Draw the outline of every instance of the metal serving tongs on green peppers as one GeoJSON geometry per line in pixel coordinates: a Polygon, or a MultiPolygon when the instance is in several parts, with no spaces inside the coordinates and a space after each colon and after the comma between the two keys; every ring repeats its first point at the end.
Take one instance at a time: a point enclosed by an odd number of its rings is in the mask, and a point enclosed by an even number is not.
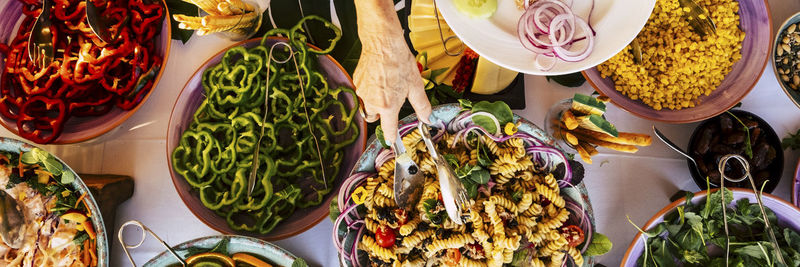
{"type": "MultiPolygon", "coordinates": [[[[270,47],[268,58],[266,63],[267,69],[265,83],[265,91],[264,107],[265,109],[262,120],[260,134],[255,145],[251,170],[248,179],[247,196],[250,197],[255,187],[257,174],[259,166],[259,150],[262,138],[264,135],[264,129],[267,121],[269,104],[269,90],[270,74],[269,67],[273,61],[279,64],[283,64],[291,60],[293,61],[299,82],[299,86],[303,100],[302,106],[307,118],[310,118],[308,111],[304,85],[300,69],[292,48],[287,42],[277,42],[270,47]],[[289,53],[286,59],[278,60],[273,57],[273,51],[279,44],[288,49],[289,53]]],[[[321,174],[323,179],[326,190],[328,186],[325,169],[325,164],[323,163],[318,138],[314,132],[309,120],[306,121],[309,131],[314,142],[317,154],[320,161],[321,174]]]]}
{"type": "Polygon", "coordinates": [[[749,180],[753,190],[764,221],[765,230],[768,234],[769,239],[776,252],[776,257],[781,266],[787,266],[774,233],[771,226],[761,198],[762,191],[758,190],[750,172],[750,167],[748,161],[742,156],[733,154],[729,154],[721,158],[719,162],[718,168],[721,175],[720,184],[720,190],[723,190],[721,197],[722,208],[724,227],[726,237],[725,260],[725,266],[728,266],[730,250],[730,240],[727,215],[727,208],[724,191],[725,186],[724,184],[725,180],[732,182],[740,182],[746,179],[749,180]],[[725,168],[729,160],[736,159],[742,166],[745,172],[742,177],[736,178],[728,177],[725,173],[725,168]]]}
{"type": "Polygon", "coordinates": [[[146,238],[146,234],[148,233],[161,243],[165,247],[169,253],[175,257],[182,266],[188,266],[188,263],[181,257],[164,241],[150,229],[144,225],[140,222],[135,220],[125,222],[118,231],[118,239],[120,242],[126,255],[128,258],[132,266],[136,267],[137,266],[130,253],[128,249],[134,249],[140,247],[144,242],[146,238]],[[133,226],[140,229],[141,235],[140,239],[137,243],[132,245],[125,242],[125,239],[123,233],[126,227],[133,226]]]}

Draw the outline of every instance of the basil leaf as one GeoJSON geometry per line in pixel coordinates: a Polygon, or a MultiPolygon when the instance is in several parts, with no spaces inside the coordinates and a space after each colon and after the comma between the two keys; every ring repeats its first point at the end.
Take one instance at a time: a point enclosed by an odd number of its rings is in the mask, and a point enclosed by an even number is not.
{"type": "Polygon", "coordinates": [[[458,160],[456,156],[451,154],[444,154],[443,157],[445,158],[446,162],[448,162],[452,168],[459,169],[460,167],[459,161],[458,160]]]}
{"type": "Polygon", "coordinates": [[[551,76],[546,76],[547,81],[554,81],[559,84],[566,87],[578,87],[584,84],[586,80],[580,72],[568,74],[563,75],[551,76]]]}
{"type": "Polygon", "coordinates": [[[23,153],[20,158],[22,162],[22,163],[30,165],[38,163],[39,161],[34,154],[33,151],[29,151],[23,153]]]}
{"type": "Polygon", "coordinates": [[[292,267],[308,267],[308,264],[301,258],[296,258],[293,262],[291,266],[292,267]]]}
{"type": "MultiPolygon", "coordinates": [[[[458,101],[460,105],[463,110],[471,110],[473,106],[473,104],[470,100],[464,99],[459,99],[458,101]]],[[[798,134],[800,135],[800,130],[798,130],[798,134]]]]}
{"type": "Polygon", "coordinates": [[[377,138],[379,143],[383,148],[388,149],[390,148],[389,144],[387,144],[385,139],[383,131],[380,125],[378,125],[375,130],[376,140],[377,138]]]}
{"type": "MultiPolygon", "coordinates": [[[[473,104],[472,111],[473,113],[482,112],[486,112],[495,116],[499,123],[500,127],[513,121],[513,113],[510,108],[505,102],[499,101],[492,102],[483,101],[473,104]]],[[[492,119],[486,116],[477,115],[472,117],[472,121],[477,125],[482,127],[491,133],[496,133],[501,129],[497,129],[496,125],[492,119]]]]}
{"type": "Polygon", "coordinates": [[[61,181],[59,181],[63,184],[68,184],[72,183],[75,179],[75,175],[70,171],[64,171],[61,176],[61,181]]]}
{"type": "Polygon", "coordinates": [[[483,185],[488,183],[490,176],[490,172],[482,168],[478,167],[480,169],[476,170],[473,167],[473,169],[470,176],[471,180],[478,184],[479,184],[483,185]]]}
{"type": "Polygon", "coordinates": [[[329,217],[332,222],[335,222],[341,212],[338,208],[338,202],[337,198],[334,197],[331,201],[329,208],[329,217]]]}
{"type": "Polygon", "coordinates": [[[51,156],[46,159],[46,160],[42,161],[46,170],[54,175],[58,176],[62,174],[63,166],[56,158],[51,156]]]}
{"type": "Polygon", "coordinates": [[[602,255],[608,253],[612,249],[613,245],[608,237],[600,233],[593,233],[592,240],[587,249],[584,255],[585,257],[592,256],[597,256],[602,255]]]}

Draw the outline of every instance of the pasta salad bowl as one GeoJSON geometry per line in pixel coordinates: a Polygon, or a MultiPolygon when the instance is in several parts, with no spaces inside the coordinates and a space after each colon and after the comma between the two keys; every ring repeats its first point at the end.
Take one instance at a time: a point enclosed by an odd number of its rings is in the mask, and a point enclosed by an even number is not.
{"type": "Polygon", "coordinates": [[[593,265],[593,253],[586,250],[595,240],[593,211],[585,188],[582,182],[583,168],[579,163],[568,160],[564,153],[553,145],[555,140],[534,124],[514,114],[501,102],[466,103],[435,106],[431,117],[433,141],[441,155],[446,158],[469,193],[471,208],[463,213],[469,215],[461,226],[448,218],[442,204],[434,164],[421,141],[416,115],[411,115],[401,120],[399,130],[406,148],[426,178],[419,203],[407,209],[397,208],[393,196],[394,154],[375,136],[371,137],[364,153],[357,162],[351,175],[344,183],[331,207],[334,229],[332,236],[343,266],[401,265],[406,266],[442,265],[477,266],[500,266],[505,263],[514,266],[555,263],[573,266],[593,265]]]}

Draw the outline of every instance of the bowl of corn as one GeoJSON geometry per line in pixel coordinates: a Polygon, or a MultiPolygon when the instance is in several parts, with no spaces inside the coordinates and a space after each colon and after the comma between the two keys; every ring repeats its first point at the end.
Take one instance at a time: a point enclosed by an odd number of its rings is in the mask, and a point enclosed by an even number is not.
{"type": "Polygon", "coordinates": [[[673,123],[687,123],[701,121],[718,115],[734,106],[751,91],[763,72],[770,52],[769,41],[772,37],[770,14],[765,0],[695,0],[715,23],[715,33],[701,34],[690,25],[688,18],[687,7],[681,5],[680,0],[658,0],[649,21],[636,38],[642,51],[641,61],[635,63],[631,45],[604,63],[583,72],[587,80],[598,92],[609,97],[614,104],[638,116],[651,120],[673,123]]]}
{"type": "Polygon", "coordinates": [[[800,107],[800,11],[786,19],[778,30],[772,45],[772,52],[770,57],[770,61],[779,84],[784,91],[796,106],[800,107]]]}

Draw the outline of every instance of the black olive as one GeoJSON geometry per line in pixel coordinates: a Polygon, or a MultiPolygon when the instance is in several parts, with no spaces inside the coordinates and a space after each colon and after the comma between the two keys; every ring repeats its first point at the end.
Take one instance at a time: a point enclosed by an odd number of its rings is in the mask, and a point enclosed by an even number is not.
{"type": "Polygon", "coordinates": [[[444,239],[447,239],[451,237],[453,233],[454,232],[448,231],[444,231],[444,233],[440,236],[444,239]]]}
{"type": "Polygon", "coordinates": [[[508,227],[514,227],[518,226],[518,222],[515,217],[514,219],[511,219],[507,224],[508,227]]]}
{"type": "Polygon", "coordinates": [[[445,231],[443,228],[438,228],[435,232],[436,236],[440,237],[440,238],[444,235],[445,231]]]}
{"type": "Polygon", "coordinates": [[[433,216],[430,219],[433,224],[435,224],[439,225],[443,223],[443,216],[441,214],[437,214],[433,216]]]}
{"type": "Polygon", "coordinates": [[[396,236],[395,245],[399,247],[400,246],[402,245],[402,238],[398,236],[397,238],[396,236]]]}
{"type": "Polygon", "coordinates": [[[418,227],[419,231],[423,231],[423,232],[428,230],[429,229],[429,225],[425,223],[422,223],[418,224],[418,227]]]}

